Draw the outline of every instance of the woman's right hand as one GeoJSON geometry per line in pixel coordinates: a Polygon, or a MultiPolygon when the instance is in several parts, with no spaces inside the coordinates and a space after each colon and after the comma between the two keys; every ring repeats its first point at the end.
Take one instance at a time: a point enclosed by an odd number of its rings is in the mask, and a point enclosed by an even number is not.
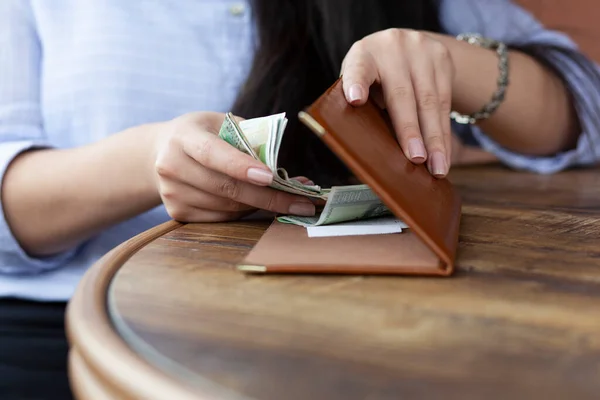
{"type": "Polygon", "coordinates": [[[237,219],[259,209],[270,211],[277,213],[311,216],[315,214],[315,206],[309,199],[268,188],[273,178],[271,172],[267,166],[235,148],[217,136],[224,119],[224,114],[209,112],[198,112],[188,114],[165,123],[157,128],[161,130],[157,135],[153,171],[160,196],[169,214],[173,219],[184,222],[217,222],[237,219]]]}

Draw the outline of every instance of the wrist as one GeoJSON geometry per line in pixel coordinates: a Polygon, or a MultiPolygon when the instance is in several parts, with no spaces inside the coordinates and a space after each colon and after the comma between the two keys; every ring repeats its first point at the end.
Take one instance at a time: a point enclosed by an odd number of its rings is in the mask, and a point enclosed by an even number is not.
{"type": "Polygon", "coordinates": [[[490,101],[490,96],[497,90],[498,68],[498,58],[494,50],[474,46],[466,42],[457,40],[454,36],[432,33],[432,37],[444,44],[450,53],[455,72],[452,87],[452,105],[454,110],[460,113],[469,115],[478,111],[490,101]]]}
{"type": "Polygon", "coordinates": [[[132,191],[138,193],[141,203],[147,208],[154,208],[162,203],[159,193],[155,170],[155,166],[158,144],[164,130],[164,123],[153,123],[138,126],[123,132],[127,137],[124,146],[129,150],[130,160],[135,167],[132,172],[131,181],[132,186],[137,187],[132,191]]]}

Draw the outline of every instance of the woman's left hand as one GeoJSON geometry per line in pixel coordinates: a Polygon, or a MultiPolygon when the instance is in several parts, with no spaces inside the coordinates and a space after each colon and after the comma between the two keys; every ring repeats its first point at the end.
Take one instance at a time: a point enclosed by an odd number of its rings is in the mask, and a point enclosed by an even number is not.
{"type": "Polygon", "coordinates": [[[342,76],[344,92],[349,103],[353,105],[362,105],[368,100],[370,90],[378,104],[386,107],[391,119],[399,142],[408,159],[415,163],[427,162],[429,171],[436,177],[444,177],[448,172],[451,161],[451,127],[449,115],[452,101],[452,87],[455,73],[453,61],[447,47],[439,41],[423,32],[401,29],[390,29],[372,34],[355,43],[348,52],[342,65],[342,76]]]}

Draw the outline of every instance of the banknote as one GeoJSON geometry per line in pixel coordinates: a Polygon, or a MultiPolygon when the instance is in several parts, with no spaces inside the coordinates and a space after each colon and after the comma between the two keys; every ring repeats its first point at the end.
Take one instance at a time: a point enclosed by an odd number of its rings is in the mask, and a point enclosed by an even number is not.
{"type": "Polygon", "coordinates": [[[305,185],[298,181],[290,178],[285,170],[277,167],[277,157],[287,121],[284,113],[236,122],[232,115],[228,112],[219,132],[219,137],[238,149],[267,165],[272,172],[274,178],[271,187],[294,194],[326,200],[327,192],[322,192],[321,187],[317,185],[305,185]]]}
{"type": "Polygon", "coordinates": [[[259,158],[244,135],[240,135],[239,128],[231,115],[227,114],[219,132],[219,137],[227,142],[239,150],[245,153],[250,155],[256,159],[260,159],[259,158]]]}
{"type": "Polygon", "coordinates": [[[313,217],[304,217],[288,215],[279,217],[280,222],[299,225],[306,227],[328,225],[383,216],[392,214],[372,190],[366,185],[335,186],[331,188],[322,188],[317,185],[305,185],[300,182],[290,178],[286,170],[279,167],[277,158],[287,123],[287,119],[284,113],[237,122],[228,112],[219,133],[219,137],[238,149],[267,165],[273,174],[272,188],[301,196],[326,200],[325,204],[320,213],[313,217]]]}
{"type": "Polygon", "coordinates": [[[389,210],[372,190],[366,185],[351,185],[349,186],[335,186],[331,188],[325,205],[321,213],[313,217],[308,217],[294,216],[290,215],[278,217],[278,221],[285,223],[300,225],[305,227],[327,225],[350,221],[367,219],[392,214],[389,210]]]}

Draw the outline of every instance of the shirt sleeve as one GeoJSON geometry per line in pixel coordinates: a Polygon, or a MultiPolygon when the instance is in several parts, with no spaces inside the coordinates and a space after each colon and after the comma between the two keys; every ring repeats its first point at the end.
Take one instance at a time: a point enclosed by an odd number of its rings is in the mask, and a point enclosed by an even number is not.
{"type": "MultiPolygon", "coordinates": [[[[44,133],[39,99],[40,95],[40,78],[41,48],[36,32],[35,25],[28,1],[20,0],[1,0],[0,5],[0,182],[3,183],[6,170],[14,158],[23,152],[31,149],[51,147],[44,133]]],[[[62,253],[52,257],[42,258],[31,257],[24,251],[15,238],[6,220],[3,204],[0,199],[0,273],[21,275],[34,274],[60,267],[73,256],[75,250],[62,253]]],[[[1,185],[0,190],[5,190],[1,185]]]]}
{"type": "Polygon", "coordinates": [[[581,130],[578,141],[574,149],[549,156],[542,157],[519,154],[504,148],[487,135],[478,126],[472,126],[471,134],[482,148],[494,154],[507,166],[539,173],[554,173],[570,167],[596,164],[600,159],[600,110],[597,105],[600,104],[600,67],[594,62],[586,58],[579,52],[576,44],[565,33],[547,29],[527,11],[509,0],[441,0],[440,5],[440,18],[443,28],[448,34],[455,35],[467,32],[475,32],[513,46],[536,46],[541,49],[543,60],[558,73],[565,82],[571,93],[580,122],[581,130]],[[561,49],[577,52],[582,56],[575,59],[561,49]]]}

